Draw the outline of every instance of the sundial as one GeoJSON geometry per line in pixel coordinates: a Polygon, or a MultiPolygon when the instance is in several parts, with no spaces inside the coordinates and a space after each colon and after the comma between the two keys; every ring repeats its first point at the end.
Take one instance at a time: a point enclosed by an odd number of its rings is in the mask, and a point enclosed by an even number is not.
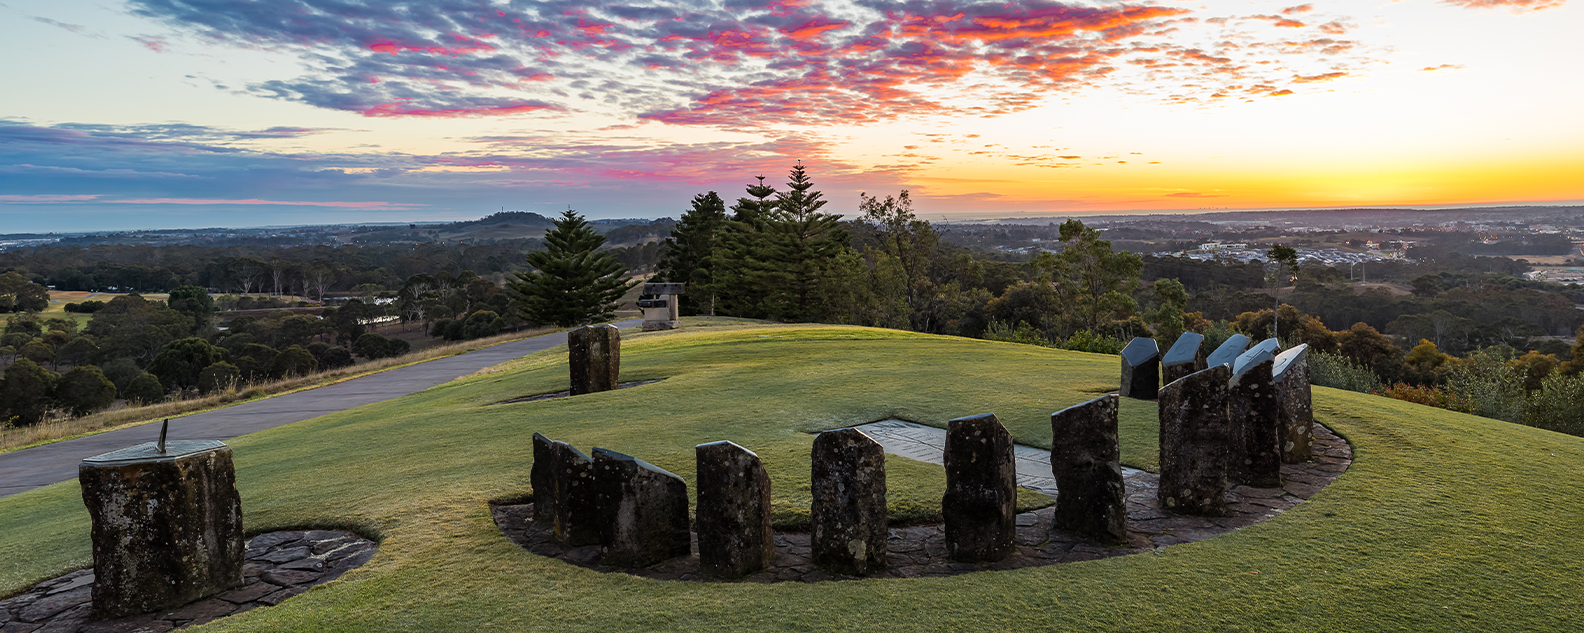
{"type": "Polygon", "coordinates": [[[214,440],[183,440],[167,441],[169,419],[163,423],[158,441],[140,444],[84,459],[85,463],[100,465],[112,465],[120,463],[168,461],[225,447],[224,443],[214,440]]]}

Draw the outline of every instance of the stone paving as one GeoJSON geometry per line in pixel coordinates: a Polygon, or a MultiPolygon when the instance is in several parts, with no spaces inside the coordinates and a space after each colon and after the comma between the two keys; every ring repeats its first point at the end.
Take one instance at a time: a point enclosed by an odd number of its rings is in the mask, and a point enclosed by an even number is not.
{"type": "MultiPolygon", "coordinates": [[[[888,543],[890,567],[869,577],[884,578],[936,577],[979,571],[1010,569],[1088,560],[1148,552],[1161,547],[1207,539],[1264,521],[1306,500],[1337,478],[1352,462],[1351,446],[1322,425],[1315,424],[1314,457],[1306,463],[1282,465],[1282,488],[1233,486],[1228,496],[1229,515],[1218,517],[1181,516],[1161,510],[1156,498],[1157,474],[1127,469],[1128,544],[1107,548],[1052,529],[1052,507],[1017,515],[1017,551],[1002,561],[983,565],[952,562],[947,558],[943,525],[891,527],[888,543]]],[[[702,581],[713,580],[699,573],[696,533],[692,555],[637,569],[620,569],[600,564],[601,549],[596,545],[563,550],[545,531],[531,522],[533,508],[531,504],[492,506],[495,521],[506,537],[529,551],[602,572],[617,571],[654,579],[702,581]]],[[[826,573],[812,566],[809,534],[777,533],[775,562],[768,569],[742,578],[745,582],[825,581],[857,578],[826,573]]],[[[920,446],[930,441],[912,439],[928,435],[889,422],[873,435],[889,452],[939,464],[942,454],[937,448],[932,455],[920,446]],[[892,434],[891,439],[881,439],[880,434],[892,434]]],[[[1018,446],[1019,483],[1023,486],[1025,462],[1039,464],[1038,449],[1018,446]]],[[[1045,478],[1049,481],[1047,450],[1045,478]]],[[[1055,495],[1053,482],[1048,494],[1055,495]]],[[[938,430],[943,443],[945,431],[938,430]]]]}
{"type": "Polygon", "coordinates": [[[327,582],[369,561],[378,546],[372,541],[344,531],[311,530],[270,532],[255,537],[247,544],[244,585],[175,609],[103,621],[91,621],[91,588],[95,578],[92,568],[80,570],[39,584],[14,597],[0,601],[0,633],[158,633],[205,623],[262,606],[273,606],[316,585],[327,582]]]}

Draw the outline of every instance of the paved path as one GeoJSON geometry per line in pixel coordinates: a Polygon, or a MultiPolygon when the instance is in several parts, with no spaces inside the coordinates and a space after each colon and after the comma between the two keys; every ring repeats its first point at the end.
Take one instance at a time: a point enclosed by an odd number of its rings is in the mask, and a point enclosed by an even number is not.
{"type": "MultiPolygon", "coordinates": [[[[414,393],[507,361],[565,343],[564,333],[555,333],[499,344],[466,353],[390,370],[326,386],[173,419],[170,437],[186,440],[205,439],[222,440],[414,393]]],[[[0,498],[77,477],[78,463],[88,457],[157,439],[160,427],[156,423],[138,426],[45,445],[0,455],[0,498]]],[[[639,318],[614,323],[622,329],[642,324],[639,318]]]]}
{"type": "MultiPolygon", "coordinates": [[[[942,464],[947,431],[914,423],[893,419],[854,427],[867,434],[881,444],[885,452],[933,464],[942,464]]],[[[1054,498],[1058,492],[1050,464],[1050,450],[1014,444],[1014,453],[1018,485],[1041,493],[1054,498]]],[[[1122,465],[1124,480],[1130,480],[1146,472],[1122,465]]]]}

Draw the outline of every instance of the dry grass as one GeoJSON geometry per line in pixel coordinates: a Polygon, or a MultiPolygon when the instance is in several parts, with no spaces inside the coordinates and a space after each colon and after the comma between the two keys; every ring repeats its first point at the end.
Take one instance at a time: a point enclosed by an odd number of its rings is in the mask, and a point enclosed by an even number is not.
{"type": "Polygon", "coordinates": [[[192,414],[252,400],[331,384],[386,370],[463,353],[492,345],[553,332],[556,328],[539,328],[478,339],[434,346],[398,357],[374,360],[350,366],[303,376],[237,385],[206,395],[176,398],[146,406],[127,406],[121,401],[116,407],[78,418],[62,414],[51,415],[38,425],[14,428],[0,428],[0,454],[34,446],[152,422],[167,418],[192,414]]]}

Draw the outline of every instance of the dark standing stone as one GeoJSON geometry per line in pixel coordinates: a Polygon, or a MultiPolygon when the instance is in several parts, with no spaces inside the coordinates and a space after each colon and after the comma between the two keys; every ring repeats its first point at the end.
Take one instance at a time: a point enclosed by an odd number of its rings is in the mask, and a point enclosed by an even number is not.
{"type": "Polygon", "coordinates": [[[1181,514],[1222,515],[1226,514],[1227,471],[1228,459],[1235,436],[1227,416],[1228,386],[1232,371],[1227,365],[1218,365],[1175,381],[1162,389],[1158,405],[1160,428],[1160,473],[1158,497],[1161,508],[1181,514]]]}
{"type": "Polygon", "coordinates": [[[724,578],[735,578],[763,569],[772,563],[776,555],[771,522],[771,482],[757,454],[728,441],[696,445],[697,491],[696,522],[700,569],[705,573],[724,578]]]}
{"type": "Polygon", "coordinates": [[[643,567],[676,557],[689,555],[691,550],[686,483],[680,477],[636,458],[604,449],[595,448],[593,459],[601,520],[601,544],[604,550],[602,563],[619,567],[643,567]]]}
{"type": "Polygon", "coordinates": [[[555,478],[559,502],[553,534],[555,539],[564,546],[573,547],[599,544],[601,540],[601,517],[593,462],[589,457],[569,444],[559,441],[554,443],[556,453],[555,464],[555,478]]]}
{"type": "Polygon", "coordinates": [[[958,562],[992,562],[1001,560],[1014,550],[1016,488],[1013,443],[1010,435],[993,413],[950,420],[944,450],[947,486],[942,503],[947,555],[958,562]]]}
{"type": "Polygon", "coordinates": [[[1222,365],[1231,365],[1246,349],[1251,340],[1247,336],[1240,334],[1234,334],[1207,357],[1207,368],[1222,365]]]}
{"type": "Polygon", "coordinates": [[[1135,337],[1123,350],[1121,356],[1121,377],[1120,396],[1148,400],[1156,399],[1160,382],[1159,349],[1153,338],[1135,337]]]}
{"type": "Polygon", "coordinates": [[[616,389],[618,382],[620,359],[620,331],[612,324],[579,327],[568,332],[571,395],[578,395],[616,389]]]}
{"type": "Polygon", "coordinates": [[[1052,438],[1051,468],[1058,489],[1053,527],[1103,542],[1123,542],[1126,538],[1126,491],[1119,460],[1118,425],[1118,395],[1109,394],[1052,414],[1052,438]]]}
{"type": "Polygon", "coordinates": [[[863,432],[851,427],[822,432],[814,440],[812,451],[811,492],[811,547],[814,564],[827,571],[840,574],[865,575],[886,568],[888,556],[888,513],[886,501],[885,453],[882,446],[863,432]]]}
{"type": "Polygon", "coordinates": [[[1268,351],[1260,350],[1257,356],[1235,373],[1230,382],[1228,396],[1228,413],[1237,437],[1235,449],[1229,464],[1229,475],[1233,481],[1261,488],[1275,488],[1281,485],[1280,471],[1281,463],[1278,400],[1272,373],[1274,362],[1268,351]]]}
{"type": "Polygon", "coordinates": [[[175,607],[242,585],[245,547],[240,500],[236,487],[231,448],[217,441],[172,441],[160,455],[152,442],[86,459],[78,466],[82,495],[91,517],[95,578],[92,591],[95,618],[110,619],[175,607]]]}
{"type": "Polygon", "coordinates": [[[530,471],[530,482],[532,489],[534,508],[533,522],[541,525],[554,526],[560,503],[555,478],[555,449],[553,441],[536,432],[532,435],[533,453],[533,461],[530,471]]]}
{"type": "Polygon", "coordinates": [[[1313,437],[1313,420],[1310,370],[1307,362],[1308,344],[1303,344],[1288,350],[1276,357],[1273,372],[1278,393],[1281,433],[1282,460],[1286,463],[1300,463],[1310,460],[1313,437]]]}
{"type": "Polygon", "coordinates": [[[1170,383],[1186,375],[1208,368],[1207,358],[1202,348],[1204,335],[1192,332],[1184,332],[1162,358],[1163,383],[1170,383]]]}

